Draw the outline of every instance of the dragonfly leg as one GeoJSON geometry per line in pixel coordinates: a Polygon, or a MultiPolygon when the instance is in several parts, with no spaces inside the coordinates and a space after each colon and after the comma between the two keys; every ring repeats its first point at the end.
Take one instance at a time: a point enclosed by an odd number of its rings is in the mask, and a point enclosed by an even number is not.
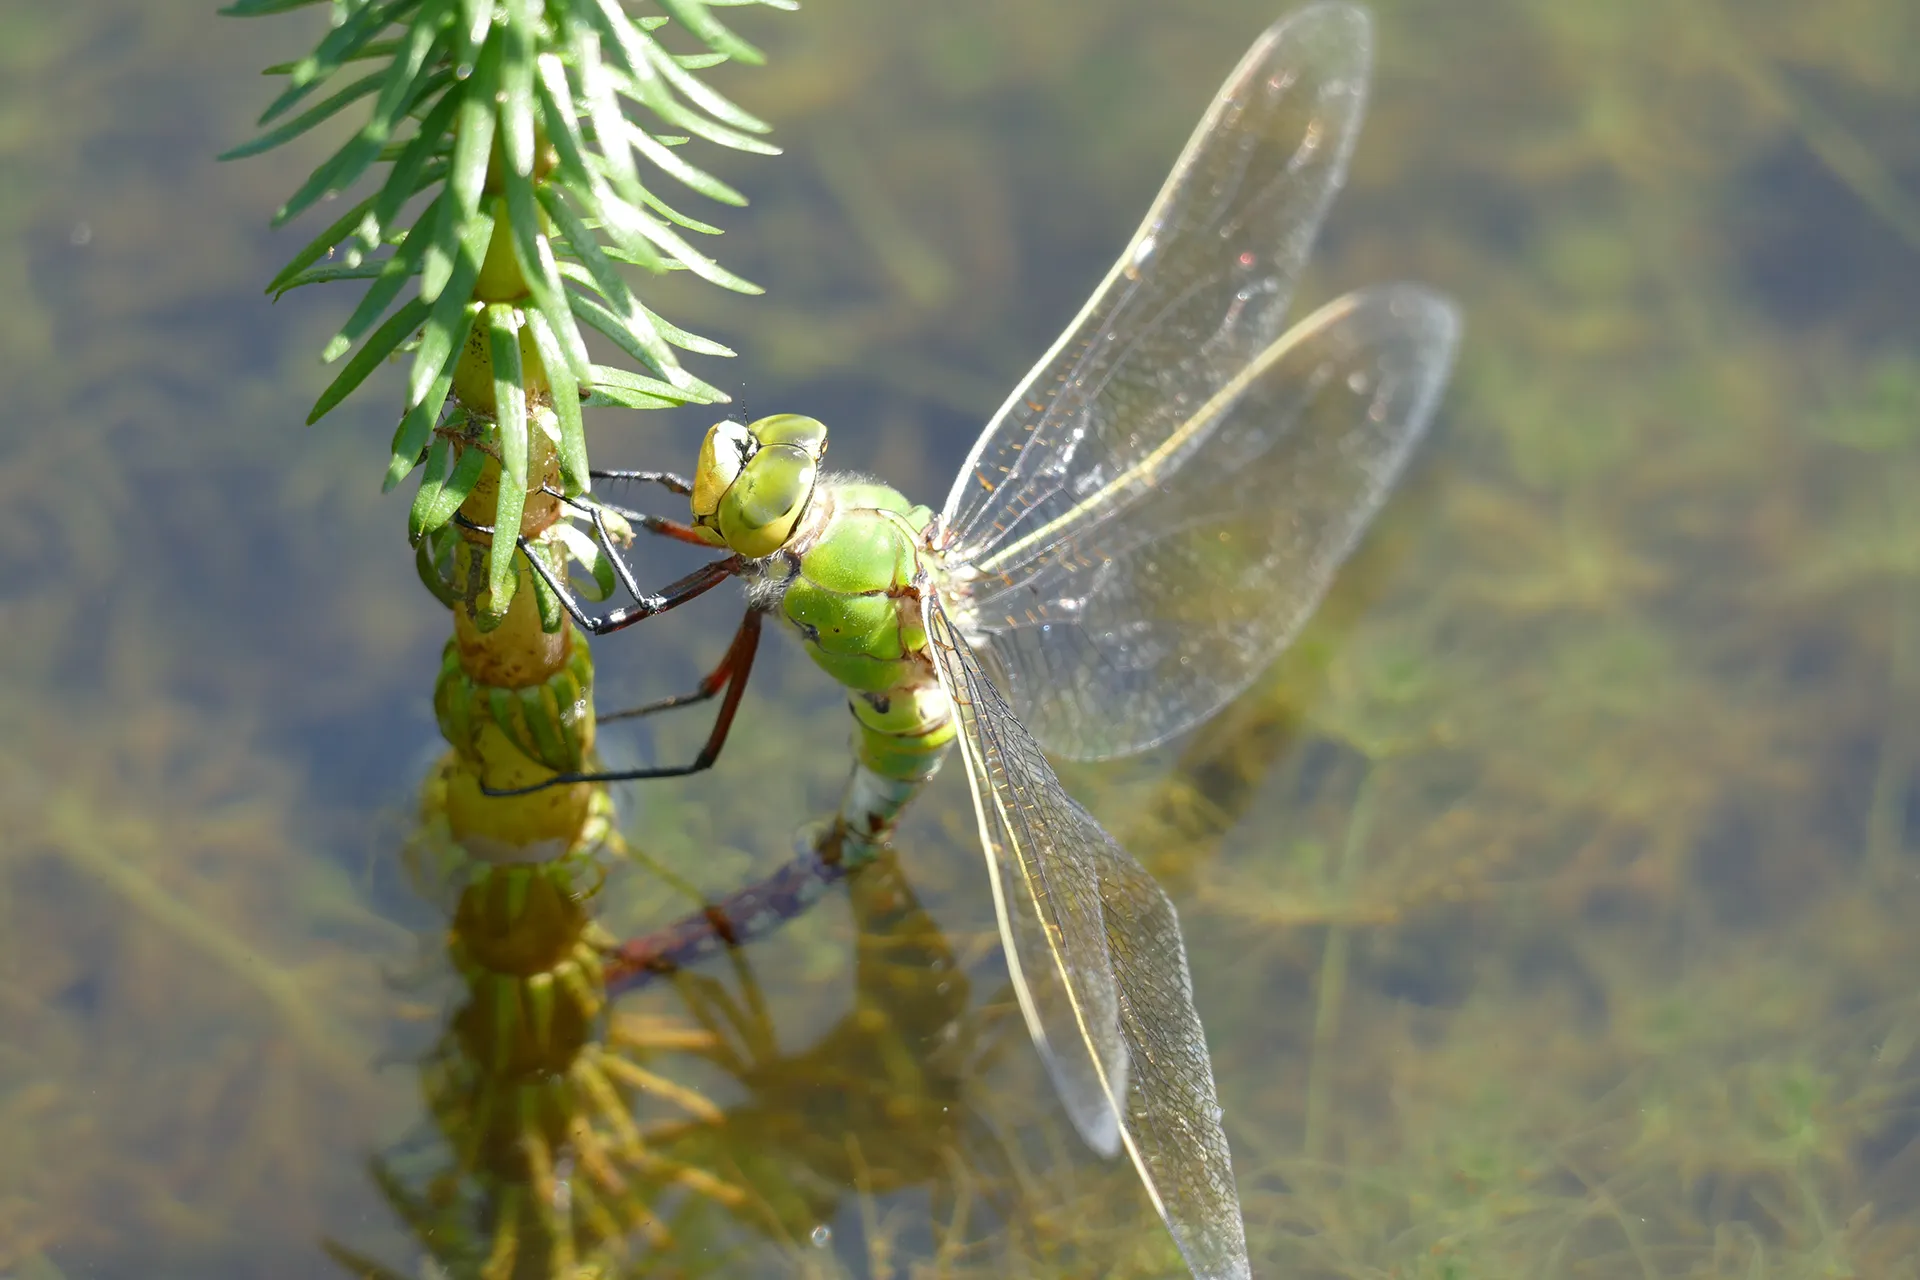
{"type": "MultiPolygon", "coordinates": [[[[610,511],[653,535],[667,537],[711,549],[715,544],[693,527],[684,523],[610,503],[585,502],[572,498],[549,485],[542,485],[541,492],[592,518],[602,534],[602,542],[609,555],[619,564],[619,557],[605,528],[604,521],[599,512],[610,511]]],[[[635,473],[640,474],[666,474],[662,473],[635,473]]]]}
{"type": "Polygon", "coordinates": [[[717,666],[700,681],[693,691],[674,695],[628,709],[599,715],[598,720],[603,724],[616,720],[640,718],[658,712],[708,701],[730,687],[736,666],[743,660],[751,664],[756,637],[746,644],[743,658],[743,638],[749,621],[758,631],[759,617],[758,611],[750,611],[747,619],[717,666]]]}
{"type": "Polygon", "coordinates": [[[531,786],[507,789],[481,788],[484,794],[494,797],[528,794],[554,785],[643,780],[688,776],[712,767],[725,744],[750,675],[762,628],[763,615],[757,610],[748,610],[716,674],[724,672],[725,696],[707,741],[690,764],[600,772],[561,773],[531,786]]]}
{"type": "Polygon", "coordinates": [[[627,482],[654,483],[663,486],[676,495],[689,496],[692,492],[692,486],[690,482],[674,473],[650,470],[590,470],[590,478],[627,482]]]}
{"type": "MultiPolygon", "coordinates": [[[[588,615],[564,584],[546,565],[541,557],[532,554],[525,538],[519,537],[516,544],[535,572],[555,595],[577,625],[595,636],[611,633],[678,607],[698,597],[743,569],[746,561],[737,555],[710,562],[655,593],[646,593],[638,590],[629,573],[622,572],[622,580],[634,597],[634,604],[617,608],[600,617],[588,615]]],[[[492,528],[474,522],[456,512],[454,519],[463,527],[491,534],[492,528]]]]}

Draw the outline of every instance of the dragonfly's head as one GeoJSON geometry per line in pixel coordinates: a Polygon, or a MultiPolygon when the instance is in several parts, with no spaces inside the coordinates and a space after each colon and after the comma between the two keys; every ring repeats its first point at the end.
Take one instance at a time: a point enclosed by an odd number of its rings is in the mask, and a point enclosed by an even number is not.
{"type": "Polygon", "coordinates": [[[755,559],[777,553],[792,536],[816,490],[820,459],[826,450],[826,427],[816,419],[795,415],[775,415],[747,425],[723,421],[711,427],[701,451],[693,483],[692,508],[695,526],[716,546],[724,546],[741,555],[755,559]]]}

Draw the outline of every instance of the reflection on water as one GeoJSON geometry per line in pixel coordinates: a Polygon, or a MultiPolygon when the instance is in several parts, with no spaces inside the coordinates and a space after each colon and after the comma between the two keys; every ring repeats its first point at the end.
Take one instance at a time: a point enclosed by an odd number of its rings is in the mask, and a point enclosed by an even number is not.
{"type": "MultiPolygon", "coordinates": [[[[1112,1181],[1057,1116],[1037,1071],[1004,1068],[1003,1059],[1029,1045],[1009,987],[979,999],[972,980],[995,950],[992,934],[948,935],[922,907],[896,855],[889,853],[845,882],[853,932],[846,978],[812,994],[824,1023],[794,1037],[783,1028],[796,991],[762,981],[753,952],[731,951],[717,974],[682,973],[616,1009],[583,1045],[558,1015],[536,1032],[515,1011],[503,1033],[492,990],[465,975],[418,1074],[431,1120],[372,1160],[373,1181],[437,1273],[498,1279],[560,1275],[888,1274],[920,1257],[948,1274],[1003,1275],[1037,1266],[1067,1274],[1159,1274],[1178,1261],[1151,1216],[1116,1208],[1112,1181]]],[[[354,1244],[329,1238],[325,1251],[355,1275],[381,1280],[415,1273],[354,1244]]],[[[497,888],[498,871],[459,891],[462,915],[470,911],[475,883],[497,888]]],[[[521,919],[553,913],[530,906],[521,919]]]]}
{"type": "MultiPolygon", "coordinates": [[[[1184,917],[1260,1273],[1333,1276],[1911,1276],[1920,1264],[1913,935],[1920,707],[1920,416],[1911,210],[1920,199],[1913,6],[1475,0],[1447,7],[1382,2],[1375,110],[1307,301],[1369,279],[1422,278],[1463,301],[1470,331],[1439,438],[1311,630],[1263,687],[1160,760],[1069,779],[1173,890],[1184,917]]],[[[213,167],[260,105],[255,68],[306,44],[307,29],[218,22],[188,8],[87,3],[10,12],[1,118],[0,559],[0,1276],[339,1276],[324,1239],[416,1275],[412,1242],[366,1165],[377,1151],[402,1189],[432,1180],[420,1078],[447,1009],[405,976],[436,916],[408,894],[394,855],[433,731],[426,701],[444,621],[411,580],[400,503],[375,492],[389,426],[379,392],[322,431],[295,433],[341,299],[256,296],[290,246],[262,226],[314,152],[213,167]]],[[[731,263],[771,288],[762,300],[667,289],[658,309],[735,347],[749,414],[798,408],[832,423],[836,461],[933,497],[986,414],[1067,318],[1124,237],[1206,94],[1274,5],[1008,0],[939,9],[819,0],[758,30],[775,63],[724,83],[779,126],[789,156],[727,173],[755,202],[730,220],[731,263]]],[[[1167,1248],[1130,1179],[1078,1152],[1003,995],[960,781],[948,776],[914,815],[899,868],[841,891],[779,938],[615,1007],[608,1049],[666,1086],[629,1095],[649,1150],[699,1176],[651,1198],[671,1238],[631,1232],[631,1274],[1164,1274],[1167,1248]]],[[[844,775],[844,710],[778,645],[720,770],[632,797],[628,832],[637,855],[716,897],[780,863],[797,824],[830,804],[844,775]]],[[[725,640],[698,611],[599,655],[635,700],[684,686],[725,640]]],[[[686,911],[686,896],[649,870],[620,868],[595,899],[603,926],[638,934],[686,911]]],[[[632,461],[686,466],[704,419],[599,423],[601,449],[633,429],[632,461]]],[[[665,724],[631,750],[682,759],[705,726],[665,724]]]]}

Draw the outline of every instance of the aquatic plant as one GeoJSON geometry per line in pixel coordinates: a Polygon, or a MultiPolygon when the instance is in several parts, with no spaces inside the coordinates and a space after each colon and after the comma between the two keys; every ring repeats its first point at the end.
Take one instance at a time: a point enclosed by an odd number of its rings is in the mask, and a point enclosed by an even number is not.
{"type": "MultiPolygon", "coordinates": [[[[650,1224],[652,1208],[627,1182],[651,1166],[628,1117],[633,1080],[618,1047],[596,1043],[605,985],[586,903],[599,876],[594,853],[614,842],[605,790],[586,783],[505,799],[488,793],[584,768],[594,759],[593,669],[589,650],[527,558],[564,577],[574,565],[605,596],[616,582],[608,551],[572,526],[567,504],[591,487],[584,407],[644,409],[727,399],[683,366],[678,353],[733,354],[651,312],[622,270],[684,270],[729,290],[758,292],[690,242],[719,229],[678,211],[655,191],[654,173],[724,205],[745,199],[680,152],[691,140],[767,154],[766,125],[712,89],[697,73],[723,62],[763,60],[704,0],[661,0],[656,14],[637,16],[610,0],[329,0],[327,31],[307,56],[268,69],[285,84],[260,118],[261,135],[223,158],[248,157],[302,138],[351,108],[363,119],[275,213],[276,225],[373,186],[308,242],[267,286],[272,295],[323,282],[364,281],[360,301],[322,352],[343,365],[307,414],[318,422],[388,360],[410,351],[403,407],[385,472],[385,488],[420,473],[407,525],[421,582],[454,614],[433,701],[450,753],[426,784],[412,854],[453,882],[448,948],[469,992],[422,1079],[432,1113],[454,1154],[417,1201],[388,1173],[381,1185],[425,1240],[480,1240],[462,1267],[488,1277],[515,1275],[533,1257],[551,1274],[571,1274],[582,1251],[650,1224]],[[585,332],[606,337],[645,372],[593,363],[585,332]],[[470,1220],[471,1234],[436,1225],[448,1205],[470,1220]],[[584,1176],[565,1198],[556,1192],[577,1157],[584,1176]],[[691,54],[668,48],[674,30],[701,46],[691,54]]],[[[240,0],[223,12],[252,18],[307,8],[318,0],[240,0]]]]}

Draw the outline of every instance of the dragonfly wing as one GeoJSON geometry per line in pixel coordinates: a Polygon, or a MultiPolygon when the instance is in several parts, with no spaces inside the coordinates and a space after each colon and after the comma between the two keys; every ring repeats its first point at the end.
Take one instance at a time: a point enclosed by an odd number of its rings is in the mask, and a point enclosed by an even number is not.
{"type": "Polygon", "coordinates": [[[1393,484],[1429,422],[1457,346],[1460,319],[1451,303],[1414,285],[1387,285],[1352,293],[1323,307],[1266,349],[1141,467],[1139,479],[1071,513],[1040,538],[991,550],[959,584],[967,609],[961,620],[1016,713],[1050,751],[1078,758],[1100,758],[1145,749],[1201,722],[1248,685],[1294,637],[1393,484]]]}
{"type": "Polygon", "coordinates": [[[1219,91],[1135,236],[1080,314],[1001,408],[975,445],[943,509],[944,522],[964,560],[979,561],[989,549],[1042,527],[1075,508],[1086,494],[1133,470],[1279,336],[1293,290],[1327,206],[1342,180],[1365,105],[1371,32],[1365,12],[1347,4],[1316,4],[1286,17],[1262,35],[1219,91]]]}
{"type": "Polygon", "coordinates": [[[1243,1278],[1249,1276],[1244,1231],[1203,1031],[1195,1008],[1183,943],[1173,906],[1159,886],[1063,788],[1032,736],[1017,721],[935,598],[925,608],[927,631],[939,676],[961,722],[959,737],[993,885],[1010,974],[1031,1034],[1077,1127],[1095,1149],[1109,1155],[1124,1145],[1165,1223],[1197,1278],[1243,1278]]]}

